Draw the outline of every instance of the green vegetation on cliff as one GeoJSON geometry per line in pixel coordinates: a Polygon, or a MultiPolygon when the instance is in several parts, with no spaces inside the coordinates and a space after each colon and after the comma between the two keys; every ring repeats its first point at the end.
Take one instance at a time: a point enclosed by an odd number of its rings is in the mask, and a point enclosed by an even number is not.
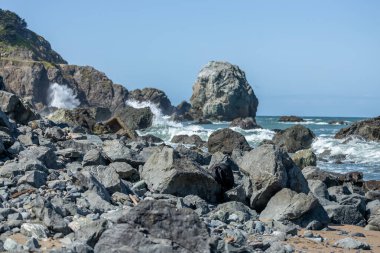
{"type": "Polygon", "coordinates": [[[45,62],[58,64],[66,62],[61,56],[52,49],[49,42],[42,37],[27,29],[27,23],[17,15],[10,11],[0,9],[0,58],[7,58],[25,60],[41,61],[45,62]]]}

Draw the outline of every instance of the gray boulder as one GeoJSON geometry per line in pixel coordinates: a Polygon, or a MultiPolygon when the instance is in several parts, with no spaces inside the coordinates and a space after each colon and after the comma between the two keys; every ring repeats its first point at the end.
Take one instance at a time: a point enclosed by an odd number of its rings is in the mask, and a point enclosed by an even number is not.
{"type": "Polygon", "coordinates": [[[271,198],[266,207],[260,214],[260,221],[269,221],[273,220],[282,221],[291,221],[304,227],[308,225],[311,221],[318,221],[323,225],[327,225],[329,221],[329,218],[323,208],[319,203],[317,198],[315,198],[313,194],[298,193],[291,190],[287,188],[284,188],[271,198]]]}
{"type": "Polygon", "coordinates": [[[230,121],[238,117],[250,117],[255,118],[258,104],[258,100],[256,97],[252,88],[246,80],[245,73],[236,66],[226,62],[220,62],[212,61],[207,64],[200,72],[196,81],[193,87],[193,93],[190,101],[192,105],[192,113],[195,118],[200,118],[220,120],[230,121]]]}
{"type": "Polygon", "coordinates": [[[200,253],[210,252],[209,235],[205,224],[199,219],[197,214],[189,208],[178,209],[164,201],[157,201],[144,201],[139,203],[136,207],[132,208],[128,214],[119,221],[123,224],[117,224],[104,232],[97,243],[94,249],[95,253],[106,252],[154,252],[161,253],[172,252],[191,253],[189,252],[200,253]]]}
{"type": "Polygon", "coordinates": [[[171,142],[174,143],[186,144],[190,145],[194,145],[200,147],[204,145],[206,143],[197,135],[176,135],[172,138],[171,142]]]}
{"type": "Polygon", "coordinates": [[[185,158],[181,158],[175,150],[169,147],[159,147],[150,157],[141,170],[141,177],[146,183],[149,189],[154,192],[170,194],[177,196],[196,195],[208,201],[215,202],[219,199],[221,192],[221,187],[206,170],[202,168],[196,163],[185,158]]]}
{"type": "Polygon", "coordinates": [[[315,134],[309,129],[301,125],[296,125],[281,131],[277,132],[273,139],[273,142],[285,150],[290,153],[294,153],[299,150],[306,149],[310,148],[314,138],[315,138],[315,134]]]}
{"type": "Polygon", "coordinates": [[[13,119],[16,122],[20,124],[26,124],[30,121],[38,119],[39,117],[31,108],[31,106],[27,104],[14,94],[4,91],[0,91],[0,108],[3,112],[7,114],[9,118],[13,119]]]}
{"type": "Polygon", "coordinates": [[[106,141],[104,142],[103,151],[104,156],[111,162],[126,162],[135,167],[139,167],[138,166],[143,164],[144,162],[143,157],[137,152],[136,151],[129,148],[122,142],[118,140],[109,140],[111,141],[106,141]]]}
{"type": "Polygon", "coordinates": [[[230,154],[231,154],[234,149],[238,149],[240,150],[247,151],[251,150],[251,149],[248,143],[243,135],[228,128],[224,128],[226,129],[221,129],[214,132],[210,135],[207,144],[209,153],[214,153],[219,151],[223,153],[230,154]]]}
{"type": "Polygon", "coordinates": [[[252,219],[256,219],[258,215],[257,214],[256,212],[245,205],[243,203],[234,201],[230,201],[219,205],[213,211],[209,213],[209,217],[210,219],[219,220],[225,223],[234,222],[243,223],[247,221],[252,219]]]}
{"type": "Polygon", "coordinates": [[[140,102],[150,102],[154,104],[161,110],[163,114],[168,115],[170,115],[173,111],[175,109],[172,105],[169,99],[166,94],[162,91],[158,89],[154,88],[143,88],[142,90],[138,89],[130,91],[128,95],[128,99],[140,102]]]}
{"type": "Polygon", "coordinates": [[[82,163],[83,166],[100,165],[106,165],[106,160],[102,154],[98,149],[91,149],[84,155],[82,163]]]}
{"type": "Polygon", "coordinates": [[[52,149],[48,147],[44,146],[31,146],[26,149],[22,151],[19,154],[19,158],[21,159],[25,158],[23,159],[31,160],[36,159],[40,161],[48,168],[53,169],[57,168],[57,159],[56,155],[52,149]]]}
{"type": "Polygon", "coordinates": [[[342,239],[335,242],[334,245],[335,247],[347,249],[357,249],[370,250],[371,248],[369,244],[350,238],[347,237],[347,238],[342,239]]]}
{"type": "Polygon", "coordinates": [[[47,178],[47,174],[41,171],[35,170],[34,171],[30,171],[28,172],[18,180],[18,184],[26,183],[34,187],[38,188],[44,185],[45,185],[47,178]]]}
{"type": "Polygon", "coordinates": [[[352,205],[342,205],[337,204],[333,205],[330,205],[324,206],[324,208],[328,214],[329,217],[331,222],[335,224],[350,224],[360,226],[365,226],[366,222],[366,221],[362,214],[357,208],[356,206],[352,205]]]}
{"type": "Polygon", "coordinates": [[[274,195],[283,188],[288,188],[298,193],[304,192],[306,195],[309,191],[308,184],[301,171],[293,162],[286,152],[276,146],[269,144],[264,144],[244,155],[238,164],[242,171],[248,175],[252,182],[252,194],[250,204],[253,209],[260,211],[264,209],[271,198],[274,195]]]}

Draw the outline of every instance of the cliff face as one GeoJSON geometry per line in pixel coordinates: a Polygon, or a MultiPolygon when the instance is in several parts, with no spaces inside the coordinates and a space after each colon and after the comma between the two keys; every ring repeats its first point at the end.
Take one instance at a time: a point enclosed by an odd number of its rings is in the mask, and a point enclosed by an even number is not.
{"type": "Polygon", "coordinates": [[[115,84],[103,73],[92,67],[84,66],[68,65],[66,61],[57,53],[52,49],[48,41],[27,28],[26,22],[15,14],[9,11],[0,10],[0,75],[4,81],[0,88],[13,93],[24,98],[29,101],[34,105],[39,104],[38,108],[48,105],[48,90],[50,83],[64,84],[73,89],[82,106],[97,106],[106,107],[114,110],[125,106],[125,101],[128,95],[128,91],[123,86],[115,84]]]}

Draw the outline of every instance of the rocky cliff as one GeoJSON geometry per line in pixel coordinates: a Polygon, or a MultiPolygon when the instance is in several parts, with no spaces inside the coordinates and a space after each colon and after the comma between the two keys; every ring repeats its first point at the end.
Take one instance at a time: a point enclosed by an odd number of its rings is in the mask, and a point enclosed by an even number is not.
{"type": "Polygon", "coordinates": [[[129,92],[123,86],[115,84],[103,73],[89,66],[84,66],[68,65],[66,61],[57,53],[52,49],[49,43],[44,38],[29,30],[25,21],[10,11],[0,10],[0,75],[3,79],[3,85],[2,89],[16,94],[24,98],[40,109],[49,104],[47,92],[50,84],[55,83],[66,85],[73,90],[80,102],[80,106],[98,106],[110,108],[113,111],[124,106],[129,92]]]}
{"type": "Polygon", "coordinates": [[[238,67],[227,62],[222,62],[212,61],[205,66],[200,72],[196,81],[193,87],[193,93],[191,99],[193,118],[204,118],[218,120],[232,120],[239,117],[250,117],[255,118],[258,104],[258,100],[252,88],[246,79],[245,73],[238,67]]]}

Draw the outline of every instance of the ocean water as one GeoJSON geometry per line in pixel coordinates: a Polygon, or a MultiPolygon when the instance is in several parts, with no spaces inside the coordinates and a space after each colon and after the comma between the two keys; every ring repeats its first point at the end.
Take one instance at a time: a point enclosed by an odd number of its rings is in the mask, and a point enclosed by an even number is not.
{"type": "MultiPolygon", "coordinates": [[[[376,142],[369,142],[354,138],[349,138],[340,140],[334,139],[334,135],[342,128],[347,127],[346,125],[330,125],[328,121],[343,121],[349,124],[366,118],[330,117],[303,117],[306,122],[296,123],[278,122],[279,117],[271,116],[256,116],[257,123],[263,127],[263,129],[245,130],[238,128],[231,128],[243,134],[251,146],[255,147],[261,143],[264,139],[273,139],[274,133],[273,129],[285,129],[296,124],[301,124],[311,129],[317,137],[312,144],[312,149],[316,154],[318,158],[317,166],[325,170],[343,173],[351,171],[362,171],[366,180],[380,180],[380,143],[376,142]]],[[[141,135],[152,134],[164,140],[166,144],[175,145],[169,141],[176,135],[185,134],[190,135],[194,134],[199,135],[204,141],[216,130],[229,127],[229,122],[217,122],[212,124],[200,125],[196,125],[191,122],[178,123],[170,121],[168,117],[162,115],[157,107],[148,103],[138,103],[134,101],[128,101],[127,103],[132,106],[138,108],[149,106],[154,114],[153,126],[143,131],[137,132],[141,135]]]]}

